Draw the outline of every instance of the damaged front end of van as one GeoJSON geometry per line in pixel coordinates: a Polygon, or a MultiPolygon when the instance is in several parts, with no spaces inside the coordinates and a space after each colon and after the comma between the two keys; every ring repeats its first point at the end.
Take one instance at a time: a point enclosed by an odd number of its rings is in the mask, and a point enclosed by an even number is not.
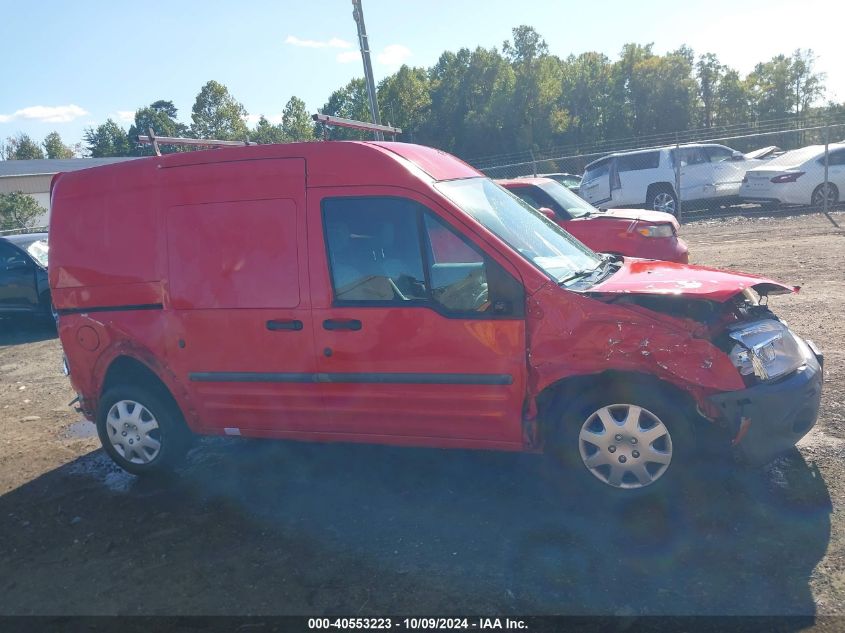
{"type": "Polygon", "coordinates": [[[539,393],[561,376],[574,375],[577,367],[590,373],[618,372],[647,375],[671,384],[691,397],[698,415],[724,428],[739,459],[761,465],[787,451],[813,427],[818,416],[823,380],[823,356],[814,344],[794,333],[768,306],[768,296],[796,292],[800,289],[756,276],[664,262],[626,259],[609,279],[569,296],[572,301],[555,302],[553,285],[542,289],[528,300],[537,305],[530,328],[532,386],[539,393]],[[594,302],[605,304],[597,310],[594,302]]]}

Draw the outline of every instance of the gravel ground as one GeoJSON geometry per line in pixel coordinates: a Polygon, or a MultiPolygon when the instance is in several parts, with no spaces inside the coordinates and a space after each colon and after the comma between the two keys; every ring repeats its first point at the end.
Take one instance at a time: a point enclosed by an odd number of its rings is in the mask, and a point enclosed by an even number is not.
{"type": "MultiPolygon", "coordinates": [[[[679,498],[611,504],[587,497],[554,478],[537,456],[475,452],[205,439],[190,454],[184,469],[170,480],[141,481],[116,469],[99,449],[93,427],[66,405],[75,396],[60,371],[61,348],[51,332],[0,324],[0,614],[493,614],[845,614],[845,422],[842,367],[845,360],[845,234],[821,215],[704,221],[682,227],[695,263],[760,273],[803,286],[799,295],[772,298],[772,305],[798,332],[814,340],[826,355],[826,381],[820,422],[795,451],[763,469],[731,473],[722,468],[706,470],[679,498]]],[[[845,227],[845,213],[833,217],[845,227]]]]}

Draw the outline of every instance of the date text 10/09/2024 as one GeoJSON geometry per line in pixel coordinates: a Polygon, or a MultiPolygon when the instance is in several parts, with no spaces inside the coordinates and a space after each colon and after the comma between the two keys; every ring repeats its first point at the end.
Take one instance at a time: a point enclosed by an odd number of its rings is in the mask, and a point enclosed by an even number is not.
{"type": "Polygon", "coordinates": [[[321,630],[341,629],[345,630],[362,629],[384,630],[391,629],[422,630],[441,630],[445,629],[468,630],[524,630],[528,628],[525,620],[506,618],[447,618],[425,617],[403,618],[376,617],[362,618],[308,618],[308,630],[321,630]]]}

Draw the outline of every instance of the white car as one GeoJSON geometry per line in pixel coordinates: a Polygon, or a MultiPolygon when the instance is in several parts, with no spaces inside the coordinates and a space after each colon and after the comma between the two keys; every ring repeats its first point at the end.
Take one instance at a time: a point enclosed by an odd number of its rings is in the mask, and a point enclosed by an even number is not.
{"type": "Polygon", "coordinates": [[[828,187],[824,186],[824,145],[815,145],[787,152],[764,165],[752,168],[747,173],[740,190],[740,196],[745,200],[754,202],[822,206],[826,194],[829,205],[836,205],[845,193],[845,143],[829,144],[828,165],[828,187]]]}
{"type": "Polygon", "coordinates": [[[680,163],[680,190],[683,203],[699,206],[737,201],[743,176],[749,168],[762,164],[777,148],[773,147],[760,149],[751,157],[723,145],[711,144],[689,144],[678,147],[671,146],[649,150],[615,153],[588,164],[581,182],[579,194],[593,205],[601,208],[640,207],[676,214],[678,198],[675,185],[675,161],[680,163]]]}

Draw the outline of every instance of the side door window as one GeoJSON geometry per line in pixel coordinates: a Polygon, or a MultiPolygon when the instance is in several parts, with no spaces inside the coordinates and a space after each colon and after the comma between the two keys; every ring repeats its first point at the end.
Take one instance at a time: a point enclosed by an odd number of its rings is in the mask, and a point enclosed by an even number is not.
{"type": "Polygon", "coordinates": [[[729,148],[718,146],[710,146],[705,149],[708,155],[711,163],[719,163],[732,160],[733,153],[729,148]]]}
{"type": "Polygon", "coordinates": [[[537,209],[544,207],[548,208],[554,211],[555,215],[562,220],[568,220],[572,217],[553,199],[548,194],[537,187],[518,187],[510,191],[528,204],[537,209]]]}
{"type": "Polygon", "coordinates": [[[323,200],[322,209],[335,305],[424,307],[432,309],[449,318],[521,318],[524,314],[524,292],[522,286],[494,260],[461,236],[427,208],[413,201],[401,198],[383,197],[379,198],[337,198],[323,200]]]}
{"type": "Polygon", "coordinates": [[[27,267],[28,261],[26,257],[19,251],[11,245],[0,243],[0,270],[21,270],[27,267]]]}

